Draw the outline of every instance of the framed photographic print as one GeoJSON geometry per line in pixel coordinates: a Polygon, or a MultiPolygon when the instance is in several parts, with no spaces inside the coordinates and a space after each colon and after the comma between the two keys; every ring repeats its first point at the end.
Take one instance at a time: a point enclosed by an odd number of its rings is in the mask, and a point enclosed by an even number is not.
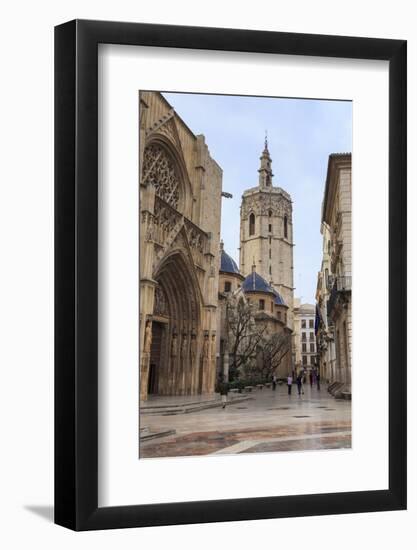
{"type": "Polygon", "coordinates": [[[406,41],[78,20],[59,25],[55,31],[55,189],[56,321],[55,336],[55,522],[75,530],[83,530],[393,510],[406,508],[406,41]]]}

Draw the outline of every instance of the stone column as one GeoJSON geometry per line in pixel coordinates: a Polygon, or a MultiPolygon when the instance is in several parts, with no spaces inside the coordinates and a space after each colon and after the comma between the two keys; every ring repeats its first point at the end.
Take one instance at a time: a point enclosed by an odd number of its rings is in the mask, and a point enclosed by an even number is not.
{"type": "Polygon", "coordinates": [[[140,399],[143,401],[147,399],[148,389],[148,381],[149,369],[150,357],[152,338],[152,324],[149,319],[146,323],[144,331],[144,342],[140,370],[140,399]]]}
{"type": "Polygon", "coordinates": [[[209,377],[208,377],[210,365],[210,348],[209,333],[207,332],[204,336],[203,346],[202,353],[202,393],[207,393],[208,389],[208,381],[209,377]]]}
{"type": "Polygon", "coordinates": [[[214,331],[211,336],[210,353],[210,368],[209,385],[208,390],[211,394],[214,392],[216,373],[216,334],[214,331]]]}
{"type": "Polygon", "coordinates": [[[179,370],[178,389],[178,393],[182,395],[186,393],[185,389],[185,385],[186,373],[188,365],[188,340],[187,336],[188,336],[186,332],[184,332],[182,337],[181,350],[181,358],[179,370]]]}
{"type": "Polygon", "coordinates": [[[178,355],[178,340],[176,330],[175,332],[175,328],[171,340],[170,352],[169,363],[169,382],[168,386],[171,393],[175,393],[176,387],[175,388],[176,380],[177,361],[178,355]]]}
{"type": "Polygon", "coordinates": [[[230,365],[229,354],[228,341],[225,341],[224,351],[223,360],[223,378],[226,383],[229,382],[229,363],[230,365]]]}

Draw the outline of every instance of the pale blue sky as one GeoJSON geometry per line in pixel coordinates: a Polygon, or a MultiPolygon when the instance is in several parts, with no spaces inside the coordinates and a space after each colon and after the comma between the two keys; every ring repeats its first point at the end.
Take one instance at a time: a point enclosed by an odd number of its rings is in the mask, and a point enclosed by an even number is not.
{"type": "Polygon", "coordinates": [[[303,302],[314,303],[317,277],[321,262],[322,244],[320,230],[320,215],[329,153],[352,152],[352,103],[347,101],[337,101],[193,94],[163,93],[166,98],[195,134],[204,134],[212,157],[216,160],[223,170],[223,190],[233,194],[233,199],[222,199],[222,220],[221,233],[226,251],[238,262],[240,210],[241,196],[244,190],[258,184],[259,159],[264,145],[265,130],[268,130],[268,142],[274,176],[272,185],[283,187],[291,196],[293,201],[294,247],[294,274],[295,296],[301,297],[303,302]]]}

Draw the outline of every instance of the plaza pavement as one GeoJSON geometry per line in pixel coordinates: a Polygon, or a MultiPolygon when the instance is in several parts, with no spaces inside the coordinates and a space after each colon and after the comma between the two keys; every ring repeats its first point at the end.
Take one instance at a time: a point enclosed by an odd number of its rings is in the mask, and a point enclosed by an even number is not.
{"type": "MultiPolygon", "coordinates": [[[[173,435],[140,442],[140,458],[267,452],[298,451],[347,448],[351,448],[351,401],[335,400],[328,392],[324,384],[319,391],[315,386],[304,385],[304,395],[298,396],[295,383],[292,388],[292,396],[287,395],[287,385],[277,386],[276,391],[266,388],[251,393],[248,400],[234,404],[228,404],[225,409],[219,407],[182,414],[140,414],[140,425],[147,428],[152,432],[176,431],[173,435]]],[[[186,402],[186,397],[166,398],[169,404],[186,402]]],[[[165,398],[157,398],[157,403],[163,403],[165,398]]]]}

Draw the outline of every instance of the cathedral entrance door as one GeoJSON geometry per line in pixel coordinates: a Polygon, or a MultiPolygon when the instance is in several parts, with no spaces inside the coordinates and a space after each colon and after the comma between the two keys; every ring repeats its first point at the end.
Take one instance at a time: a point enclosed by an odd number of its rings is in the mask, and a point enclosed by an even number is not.
{"type": "Polygon", "coordinates": [[[148,386],[148,394],[158,394],[158,375],[160,370],[162,337],[163,337],[164,325],[161,323],[154,321],[152,325],[152,339],[150,359],[149,369],[148,386]]]}

